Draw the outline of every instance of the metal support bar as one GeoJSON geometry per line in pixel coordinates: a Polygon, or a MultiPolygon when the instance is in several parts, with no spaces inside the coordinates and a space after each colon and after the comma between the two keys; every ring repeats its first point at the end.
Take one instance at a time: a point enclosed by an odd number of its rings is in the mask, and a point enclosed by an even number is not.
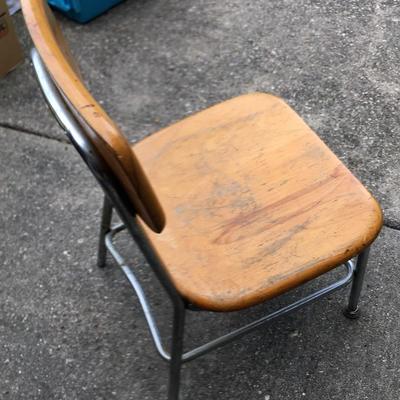
{"type": "Polygon", "coordinates": [[[347,307],[344,312],[345,316],[351,319],[355,319],[359,317],[359,307],[358,305],[364,279],[366,269],[369,255],[370,247],[367,247],[363,252],[358,255],[355,269],[354,274],[353,282],[350,294],[349,303],[347,307]]]}
{"type": "MultiPolygon", "coordinates": [[[[252,331],[270,321],[278,317],[300,308],[347,285],[352,279],[355,268],[353,261],[349,260],[343,265],[347,268],[347,273],[344,277],[328,286],[317,291],[261,318],[198,347],[183,354],[180,362],[185,363],[194,360],[194,359],[228,343],[241,336],[252,331]]],[[[141,305],[157,350],[161,357],[167,361],[171,361],[171,355],[164,349],[157,326],[142,288],[136,277],[123,258],[116,249],[112,241],[113,237],[126,228],[123,224],[119,224],[110,230],[106,237],[106,246],[115,260],[120,266],[130,282],[137,295],[141,305]]]]}
{"type": "Polygon", "coordinates": [[[178,400],[179,396],[179,392],[181,372],[181,368],[183,363],[183,359],[182,355],[183,351],[184,331],[185,321],[185,314],[186,310],[183,302],[178,306],[174,306],[173,325],[172,338],[170,366],[169,375],[168,400],[178,400]]]}
{"type": "Polygon", "coordinates": [[[333,292],[346,285],[351,281],[354,269],[354,265],[352,261],[347,261],[345,265],[347,269],[347,273],[345,277],[334,283],[307,296],[299,300],[246,325],[196,348],[184,354],[183,358],[185,363],[186,362],[190,361],[212,350],[222,346],[245,334],[250,332],[270,321],[273,319],[301,308],[306,305],[316,300],[333,292]]]}
{"type": "Polygon", "coordinates": [[[156,348],[161,357],[166,361],[170,361],[171,358],[167,351],[163,347],[159,331],[150,309],[146,296],[139,282],[134,274],[121,255],[117,251],[112,243],[112,239],[115,234],[125,229],[125,225],[121,224],[114,228],[106,235],[105,240],[106,245],[112,256],[124,272],[128,280],[135,291],[141,305],[152,337],[156,348]]]}

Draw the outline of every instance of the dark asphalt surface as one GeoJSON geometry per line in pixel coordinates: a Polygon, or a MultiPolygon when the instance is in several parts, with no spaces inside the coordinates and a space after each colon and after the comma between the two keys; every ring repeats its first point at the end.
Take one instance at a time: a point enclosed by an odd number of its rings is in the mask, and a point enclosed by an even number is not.
{"type": "MultiPolygon", "coordinates": [[[[195,111],[238,94],[253,91],[272,92],[286,99],[372,191],[383,205],[387,225],[373,248],[362,305],[363,315],[359,321],[349,321],[340,314],[348,296],[346,289],[293,315],[287,316],[235,343],[185,366],[183,373],[182,399],[239,399],[384,399],[396,400],[400,397],[399,316],[400,312],[399,275],[399,237],[400,215],[399,117],[398,104],[400,90],[399,49],[400,4],[396,1],[265,1],[158,0],[136,1],[130,0],[84,27],[62,19],[63,26],[92,91],[131,140],[136,140],[195,111]]],[[[46,108],[28,61],[0,82],[0,234],[1,279],[0,288],[0,399],[120,399],[162,399],[166,388],[166,367],[156,355],[138,304],[124,278],[111,260],[105,270],[96,269],[95,262],[101,193],[72,148],[61,141],[65,139],[46,108]]],[[[188,333],[188,345],[202,342],[295,298],[297,293],[251,311],[226,315],[195,314],[189,318],[192,326],[188,333]]],[[[120,243],[141,273],[165,335],[169,333],[167,303],[146,273],[146,266],[137,251],[124,240],[120,243]]],[[[26,50],[31,46],[19,14],[14,19],[26,50]]]]}

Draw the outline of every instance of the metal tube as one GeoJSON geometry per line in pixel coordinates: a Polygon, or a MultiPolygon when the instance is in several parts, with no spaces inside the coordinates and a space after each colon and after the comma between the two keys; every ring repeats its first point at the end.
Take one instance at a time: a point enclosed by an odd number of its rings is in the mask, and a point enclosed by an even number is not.
{"type": "Polygon", "coordinates": [[[347,269],[347,275],[340,280],[301,299],[257,320],[250,323],[249,324],[211,341],[188,352],[183,355],[183,362],[188,362],[210,351],[228,343],[241,336],[252,331],[270,321],[278,317],[300,308],[344,286],[350,282],[353,276],[354,266],[352,261],[347,261],[345,265],[347,269]]]}
{"type": "Polygon", "coordinates": [[[112,236],[126,227],[121,224],[107,234],[105,238],[106,245],[111,254],[119,265],[129,281],[136,294],[141,305],[152,337],[156,348],[161,357],[166,361],[170,361],[171,357],[164,348],[162,343],[160,334],[155,321],[151,312],[151,310],[145,294],[140,284],[132,271],[126,263],[122,256],[116,250],[112,243],[112,236]]]}
{"type": "Polygon", "coordinates": [[[358,255],[357,259],[357,263],[355,268],[353,282],[350,294],[348,306],[344,311],[345,316],[351,319],[355,319],[359,317],[359,307],[358,305],[362,288],[367,265],[370,248],[371,247],[367,247],[363,252],[358,255]]]}
{"type": "Polygon", "coordinates": [[[178,400],[179,396],[180,378],[181,374],[183,346],[184,335],[185,313],[185,308],[183,302],[179,305],[175,305],[174,308],[173,325],[170,368],[169,375],[168,400],[178,400]]]}
{"type": "Polygon", "coordinates": [[[48,104],[56,119],[69,138],[73,138],[77,146],[84,150],[87,148],[86,144],[79,133],[82,129],[73,116],[61,95],[59,90],[48,73],[41,59],[39,54],[35,48],[31,48],[31,58],[38,81],[39,81],[40,87],[48,104]]]}

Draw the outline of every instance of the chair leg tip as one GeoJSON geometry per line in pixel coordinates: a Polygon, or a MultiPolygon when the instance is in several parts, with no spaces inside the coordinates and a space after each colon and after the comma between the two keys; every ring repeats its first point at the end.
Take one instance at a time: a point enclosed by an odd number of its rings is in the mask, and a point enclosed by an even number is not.
{"type": "Polygon", "coordinates": [[[350,310],[350,309],[346,307],[343,311],[343,313],[346,318],[354,320],[359,318],[360,316],[360,311],[358,306],[355,310],[350,310]]]}

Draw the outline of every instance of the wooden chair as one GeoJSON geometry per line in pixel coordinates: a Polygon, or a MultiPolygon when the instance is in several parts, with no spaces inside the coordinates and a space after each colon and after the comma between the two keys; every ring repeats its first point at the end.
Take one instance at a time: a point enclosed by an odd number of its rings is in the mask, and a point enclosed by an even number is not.
{"type": "Polygon", "coordinates": [[[114,123],[86,89],[58,26],[45,0],[22,0],[25,19],[36,48],[32,52],[33,64],[45,96],[61,125],[105,192],[98,258],[99,267],[104,265],[107,248],[119,264],[137,293],[158,352],[170,365],[169,400],[178,398],[181,365],[254,329],[276,317],[296,309],[353,281],[346,316],[357,317],[359,298],[370,245],[378,234],[382,224],[381,208],[370,194],[318,137],[284,101],[274,96],[260,93],[247,94],[216,105],[162,130],[131,146],[114,123]],[[344,263],[347,273],[340,280],[262,318],[188,352],[183,353],[183,342],[185,314],[188,310],[203,310],[225,312],[247,308],[282,294],[344,263]],[[127,229],[141,250],[171,299],[174,308],[171,353],[165,350],[143,290],[132,271],[113,245],[113,236],[123,229],[127,229]],[[109,226],[113,208],[119,215],[123,223],[115,227],[109,226]],[[358,255],[356,265],[351,259],[358,255]]]}

